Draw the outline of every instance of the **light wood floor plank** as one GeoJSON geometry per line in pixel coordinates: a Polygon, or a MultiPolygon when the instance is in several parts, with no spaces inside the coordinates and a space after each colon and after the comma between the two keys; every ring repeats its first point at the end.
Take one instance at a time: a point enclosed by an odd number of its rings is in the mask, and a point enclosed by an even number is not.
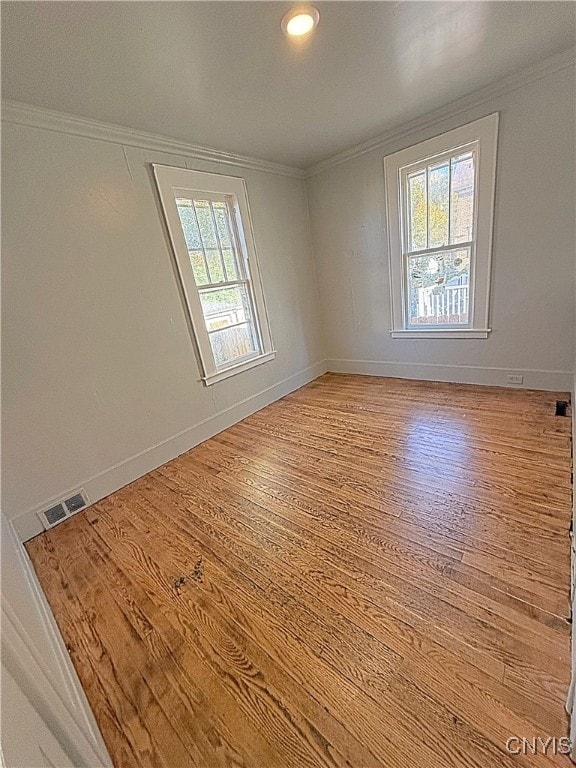
{"type": "Polygon", "coordinates": [[[327,374],[29,542],[28,549],[117,768],[186,768],[503,768],[571,765],[564,755],[510,755],[504,747],[507,737],[562,737],[568,732],[564,705],[569,675],[569,525],[572,493],[570,419],[554,416],[555,401],[567,394],[327,374]]]}

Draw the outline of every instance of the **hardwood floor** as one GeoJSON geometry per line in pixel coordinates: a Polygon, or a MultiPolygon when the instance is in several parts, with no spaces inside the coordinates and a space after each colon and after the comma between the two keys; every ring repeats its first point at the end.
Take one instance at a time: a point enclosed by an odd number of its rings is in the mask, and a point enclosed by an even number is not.
{"type": "Polygon", "coordinates": [[[423,768],[572,765],[566,756],[509,754],[505,747],[508,737],[562,737],[568,732],[564,706],[569,676],[569,526],[571,499],[570,419],[554,416],[555,393],[327,374],[31,541],[26,546],[53,609],[116,766],[166,768],[240,766],[253,768],[350,767],[423,768]]]}

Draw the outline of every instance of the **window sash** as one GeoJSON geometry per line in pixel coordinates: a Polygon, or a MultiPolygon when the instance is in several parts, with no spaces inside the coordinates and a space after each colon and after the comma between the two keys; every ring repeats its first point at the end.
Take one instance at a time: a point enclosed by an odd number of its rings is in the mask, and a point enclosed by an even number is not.
{"type": "MultiPolygon", "coordinates": [[[[232,287],[239,287],[245,289],[248,308],[247,316],[245,320],[217,328],[209,328],[209,321],[202,305],[204,325],[209,337],[226,330],[243,326],[248,326],[254,343],[254,350],[248,353],[231,358],[219,365],[215,362],[216,371],[220,373],[242,361],[260,356],[262,352],[262,338],[257,317],[251,281],[247,279],[223,283],[217,283],[210,285],[203,285],[197,289],[200,297],[204,294],[232,287]]],[[[231,307],[230,312],[235,311],[231,307]]]]}
{"type": "Polygon", "coordinates": [[[233,195],[208,194],[198,191],[192,192],[178,189],[175,199],[189,201],[194,214],[201,247],[207,276],[211,276],[206,254],[206,250],[218,250],[223,275],[227,278],[228,274],[223,253],[224,251],[214,212],[213,203],[224,203],[226,212],[225,221],[236,268],[239,275],[239,279],[198,283],[194,274],[196,287],[200,297],[212,291],[238,286],[244,287],[248,301],[248,316],[245,321],[210,330],[208,319],[202,305],[203,318],[206,331],[209,337],[225,330],[244,325],[248,326],[256,348],[251,352],[231,358],[219,364],[214,360],[215,370],[219,373],[241,362],[255,358],[262,354],[262,340],[249,271],[249,266],[246,255],[242,250],[235,213],[235,201],[233,195]],[[197,213],[196,203],[207,201],[210,207],[210,215],[218,248],[207,248],[197,213]]]}
{"type": "Polygon", "coordinates": [[[427,249],[416,252],[404,253],[402,259],[402,287],[404,327],[408,330],[419,331],[447,329],[445,330],[469,329],[473,328],[474,290],[474,271],[475,245],[474,240],[466,243],[460,243],[452,246],[427,249]],[[424,256],[465,250],[469,250],[468,291],[468,323],[452,323],[448,322],[438,323],[419,323],[411,322],[410,308],[409,273],[411,260],[424,256]]]}
{"type": "Polygon", "coordinates": [[[207,277],[211,278],[211,270],[208,263],[207,251],[218,251],[219,258],[225,280],[208,280],[204,283],[198,283],[194,274],[196,284],[199,288],[215,285],[222,285],[228,282],[234,282],[239,279],[249,280],[249,272],[246,253],[242,249],[236,222],[236,207],[234,196],[228,195],[205,194],[199,191],[174,190],[176,201],[185,200],[193,204],[189,206],[193,212],[200,241],[200,248],[193,249],[202,252],[207,277]],[[210,204],[210,212],[217,244],[216,248],[206,247],[195,203],[206,202],[210,204]],[[229,249],[223,247],[214,212],[213,203],[224,203],[226,212],[225,221],[229,239],[231,244],[229,249]],[[223,255],[225,250],[231,250],[239,277],[228,281],[228,272],[223,255]]]}
{"type": "MultiPolygon", "coordinates": [[[[390,286],[391,333],[394,338],[486,338],[490,331],[488,324],[492,239],[494,216],[498,113],[487,116],[386,156],[384,162],[390,286]],[[409,210],[406,200],[406,176],[472,150],[474,154],[473,230],[471,235],[460,224],[461,219],[455,219],[456,232],[467,238],[465,242],[438,245],[438,241],[434,242],[434,248],[423,248],[424,242],[421,237],[413,243],[409,243],[407,216],[409,210]],[[468,327],[445,324],[423,327],[410,323],[407,308],[407,272],[406,261],[408,256],[429,255],[443,251],[450,253],[457,249],[470,247],[470,299],[468,327]]],[[[465,218],[464,225],[468,226],[469,220],[465,218]]],[[[450,200],[452,206],[454,201],[451,193],[450,200]]],[[[450,230],[445,237],[450,238],[450,230]]]]}
{"type": "Polygon", "coordinates": [[[471,240],[455,244],[412,251],[404,251],[402,256],[415,257],[424,255],[432,255],[436,253],[440,253],[449,251],[465,249],[473,246],[475,241],[471,240]]]}
{"type": "MultiPolygon", "coordinates": [[[[196,342],[205,383],[210,384],[274,357],[268,318],[260,276],[244,179],[153,164],[153,169],[166,221],[184,296],[196,342]],[[225,202],[238,278],[202,283],[197,282],[177,204],[177,198],[193,201],[225,202]],[[244,287],[249,304],[250,316],[245,324],[255,342],[256,350],[218,365],[213,349],[201,299],[201,293],[210,290],[217,290],[235,286],[244,287]]],[[[210,270],[205,275],[211,280],[210,270]]]]}
{"type": "Polygon", "coordinates": [[[409,330],[448,329],[464,329],[472,327],[474,290],[476,226],[477,214],[477,187],[476,180],[477,174],[478,142],[475,141],[423,159],[402,167],[399,172],[401,193],[400,206],[400,213],[402,225],[402,307],[404,327],[409,330]],[[416,323],[411,321],[409,281],[408,277],[411,258],[469,249],[470,251],[468,290],[468,323],[443,322],[433,323],[416,323]],[[411,207],[409,177],[424,172],[426,179],[426,242],[430,243],[430,217],[429,170],[431,166],[437,167],[448,164],[448,192],[447,243],[439,246],[410,250],[411,207]],[[472,216],[472,236],[469,241],[450,244],[453,225],[452,218],[452,160],[468,153],[474,158],[474,178],[472,216]]]}
{"type": "Polygon", "coordinates": [[[478,192],[477,177],[479,149],[479,141],[474,141],[438,154],[423,158],[413,163],[403,166],[399,169],[400,203],[400,215],[402,227],[402,248],[403,254],[433,251],[435,248],[410,249],[410,204],[409,177],[415,175],[420,171],[426,174],[427,185],[426,206],[426,240],[428,245],[430,238],[430,215],[429,178],[428,167],[437,166],[447,162],[449,167],[448,215],[447,225],[448,241],[444,246],[434,247],[440,250],[449,248],[456,243],[450,243],[452,228],[452,160],[470,151],[474,160],[474,192],[472,216],[472,235],[469,242],[475,242],[476,236],[478,205],[478,192]]]}
{"type": "Polygon", "coordinates": [[[200,191],[192,191],[178,190],[178,194],[175,193],[175,200],[188,200],[193,211],[201,247],[207,276],[211,276],[206,254],[207,250],[217,250],[222,268],[222,274],[228,277],[221,240],[214,213],[213,202],[224,203],[226,213],[225,220],[236,267],[241,278],[234,280],[224,280],[200,283],[194,277],[200,300],[203,294],[216,290],[222,290],[228,287],[244,286],[249,306],[248,317],[244,322],[226,326],[218,329],[210,329],[203,304],[202,311],[204,324],[208,337],[231,328],[245,325],[250,328],[250,335],[253,339],[255,348],[252,352],[236,356],[218,364],[213,350],[215,371],[219,373],[239,363],[259,356],[262,352],[262,341],[252,288],[247,257],[242,249],[235,212],[235,200],[233,195],[225,195],[207,194],[200,191]],[[208,202],[217,248],[207,248],[198,216],[195,203],[208,202]]]}

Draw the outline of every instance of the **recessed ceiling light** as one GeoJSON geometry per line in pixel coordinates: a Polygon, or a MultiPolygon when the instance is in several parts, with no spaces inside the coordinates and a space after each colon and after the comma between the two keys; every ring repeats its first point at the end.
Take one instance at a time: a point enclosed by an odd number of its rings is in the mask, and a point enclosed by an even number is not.
{"type": "Polygon", "coordinates": [[[300,6],[289,11],[283,18],[281,23],[281,27],[284,33],[290,37],[301,37],[311,32],[317,25],[319,21],[319,11],[311,6],[300,6]]]}

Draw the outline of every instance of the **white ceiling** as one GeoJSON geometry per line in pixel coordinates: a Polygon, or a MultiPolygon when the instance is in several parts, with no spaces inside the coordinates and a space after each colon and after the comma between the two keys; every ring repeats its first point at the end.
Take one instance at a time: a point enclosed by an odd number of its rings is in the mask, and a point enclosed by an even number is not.
{"type": "Polygon", "coordinates": [[[574,44],[576,5],[572,2],[316,2],[321,20],[312,38],[300,46],[282,36],[280,20],[292,2],[2,2],[2,77],[3,97],[141,130],[292,165],[304,167],[403,123],[574,44]]]}

